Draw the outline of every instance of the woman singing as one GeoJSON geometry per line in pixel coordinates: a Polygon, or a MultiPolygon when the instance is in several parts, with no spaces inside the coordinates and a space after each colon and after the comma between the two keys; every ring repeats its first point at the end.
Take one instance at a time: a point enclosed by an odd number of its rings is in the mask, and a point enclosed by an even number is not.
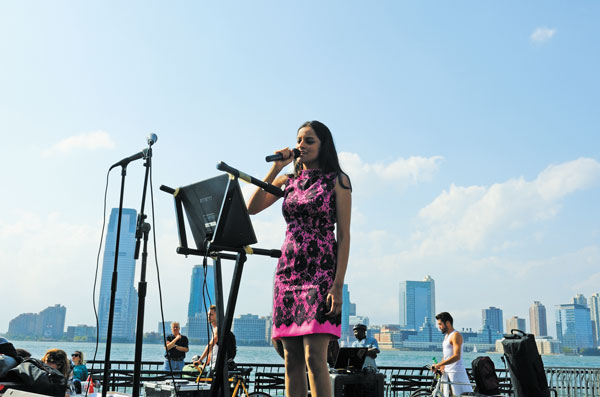
{"type": "MultiPolygon", "coordinates": [[[[285,384],[288,397],[307,396],[306,372],[308,368],[311,395],[316,397],[331,396],[331,387],[327,364],[327,349],[330,339],[340,337],[341,325],[342,291],[348,260],[350,242],[351,186],[349,178],[341,169],[331,133],[327,126],[317,121],[303,123],[298,131],[296,148],[301,152],[295,160],[293,175],[278,175],[285,166],[294,160],[293,152],[288,148],[277,151],[283,155],[283,160],[275,162],[264,180],[278,187],[284,186],[283,214],[287,224],[286,235],[275,276],[272,338],[281,340],[284,348],[285,366],[285,384]]],[[[249,201],[248,208],[250,214],[256,214],[273,204],[279,198],[258,188],[249,201]]]]}

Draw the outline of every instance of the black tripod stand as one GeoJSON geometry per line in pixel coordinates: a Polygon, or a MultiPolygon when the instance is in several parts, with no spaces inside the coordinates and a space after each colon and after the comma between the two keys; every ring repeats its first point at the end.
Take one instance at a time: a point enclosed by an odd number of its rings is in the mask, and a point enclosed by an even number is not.
{"type": "MultiPolygon", "coordinates": [[[[183,255],[211,256],[214,261],[216,288],[215,295],[218,320],[218,339],[221,346],[227,346],[234,315],[243,268],[249,254],[264,255],[279,259],[282,251],[253,248],[248,246],[257,242],[238,181],[241,178],[279,196],[283,195],[282,191],[273,186],[242,173],[224,163],[218,163],[217,169],[230,173],[177,189],[161,186],[161,190],[171,193],[174,197],[179,237],[179,246],[176,252],[183,255]],[[221,259],[235,260],[235,265],[225,313],[223,318],[223,296],[221,270],[221,259]],[[185,229],[184,208],[197,249],[189,249],[185,229]]],[[[211,387],[211,396],[227,396],[229,392],[229,381],[226,348],[218,348],[215,374],[211,387]]]]}
{"type": "Polygon", "coordinates": [[[117,166],[122,166],[121,182],[115,251],[114,266],[112,275],[108,322],[107,329],[105,358],[104,362],[102,396],[107,397],[111,368],[110,358],[117,286],[119,249],[124,195],[124,189],[127,165],[131,162],[141,158],[145,159],[144,167],[146,167],[142,198],[141,210],[138,216],[136,232],[136,245],[134,259],[137,260],[139,256],[140,240],[143,236],[144,242],[143,247],[141,280],[138,286],[138,309],[134,371],[134,379],[133,392],[135,397],[139,397],[139,381],[141,369],[141,346],[143,339],[143,320],[145,303],[146,287],[145,275],[146,273],[147,243],[150,226],[145,220],[144,210],[149,173],[151,166],[152,150],[151,146],[158,140],[156,134],[150,134],[147,138],[148,148],[113,165],[111,169],[117,166]]]}

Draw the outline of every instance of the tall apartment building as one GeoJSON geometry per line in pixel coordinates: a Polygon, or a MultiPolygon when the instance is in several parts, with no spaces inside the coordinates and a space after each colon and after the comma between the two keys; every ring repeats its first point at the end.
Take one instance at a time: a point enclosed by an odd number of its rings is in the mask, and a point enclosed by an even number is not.
{"type": "Polygon", "coordinates": [[[592,325],[594,340],[594,346],[600,346],[600,292],[592,295],[589,299],[589,305],[592,325]]]}
{"type": "Polygon", "coordinates": [[[36,335],[43,338],[52,339],[58,339],[62,338],[64,331],[66,312],[66,307],[56,304],[41,311],[38,316],[36,335]]]}
{"type": "Polygon", "coordinates": [[[48,307],[39,313],[28,313],[20,314],[9,322],[9,326],[8,335],[13,336],[30,337],[54,340],[63,338],[66,313],[66,308],[56,303],[56,305],[48,307]]]}
{"type": "Polygon", "coordinates": [[[436,315],[435,302],[435,282],[428,274],[423,281],[404,281],[400,283],[399,300],[399,324],[406,329],[412,329],[417,330],[427,321],[432,322],[436,315]]]}
{"type": "Polygon", "coordinates": [[[482,309],[482,323],[483,325],[487,324],[492,331],[496,331],[502,334],[503,332],[503,314],[501,309],[494,307],[490,307],[487,309],[482,309]]]}
{"type": "Polygon", "coordinates": [[[530,324],[530,332],[537,337],[543,337],[548,335],[547,329],[546,310],[545,306],[538,301],[534,301],[534,303],[530,306],[529,310],[530,324]]]}
{"type": "MultiPolygon", "coordinates": [[[[113,321],[112,340],[116,342],[130,342],[135,339],[138,299],[137,291],[134,287],[135,279],[134,280],[136,263],[134,259],[136,222],[137,212],[133,209],[123,209],[121,225],[121,229],[117,271],[118,272],[113,321]]],[[[112,277],[114,265],[116,243],[118,208],[113,208],[111,212],[106,237],[101,281],[99,305],[99,320],[100,330],[99,334],[101,341],[105,341],[107,336],[112,277]]]]}
{"type": "Polygon", "coordinates": [[[526,331],[526,323],[525,319],[517,317],[518,316],[514,316],[506,320],[506,331],[507,333],[511,331],[512,329],[516,329],[520,330],[524,332],[526,331]]]}
{"type": "Polygon", "coordinates": [[[588,348],[593,347],[593,338],[591,317],[589,308],[575,303],[556,305],[556,320],[557,338],[561,341],[563,348],[575,349],[588,348]]]}

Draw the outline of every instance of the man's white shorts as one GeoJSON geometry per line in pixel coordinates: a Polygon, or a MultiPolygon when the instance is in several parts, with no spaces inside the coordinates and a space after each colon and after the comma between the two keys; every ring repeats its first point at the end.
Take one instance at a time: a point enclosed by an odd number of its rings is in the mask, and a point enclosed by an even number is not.
{"type": "MultiPolygon", "coordinates": [[[[464,385],[451,385],[454,396],[460,396],[462,393],[473,392],[472,386],[466,384],[470,383],[467,375],[465,371],[458,372],[444,372],[442,376],[442,381],[449,382],[467,383],[464,385]]],[[[450,397],[449,385],[444,383],[442,386],[443,393],[445,397],[450,397]]]]}

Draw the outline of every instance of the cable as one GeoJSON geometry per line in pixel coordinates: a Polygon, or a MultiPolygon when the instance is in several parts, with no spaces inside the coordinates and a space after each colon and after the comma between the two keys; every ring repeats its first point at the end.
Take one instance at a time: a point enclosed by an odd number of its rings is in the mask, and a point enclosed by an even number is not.
{"type": "Polygon", "coordinates": [[[165,325],[163,304],[159,265],[157,254],[156,234],[155,217],[155,208],[154,204],[153,187],[152,168],[150,165],[149,169],[150,185],[150,189],[152,220],[152,231],[154,254],[155,264],[157,275],[157,280],[159,296],[159,303],[160,307],[162,324],[163,334],[163,344],[165,347],[165,353],[169,362],[169,370],[171,377],[172,382],[176,397],[179,397],[179,391],[176,384],[168,353],[167,346],[165,325]]]}
{"type": "MultiPolygon", "coordinates": [[[[93,289],[92,297],[93,303],[93,307],[96,323],[96,339],[95,348],[91,371],[90,372],[90,379],[93,384],[93,377],[94,367],[97,355],[99,344],[99,321],[95,298],[97,282],[99,267],[99,262],[100,254],[102,249],[102,245],[104,237],[104,232],[106,224],[106,213],[107,195],[109,183],[110,168],[107,173],[103,205],[103,221],[100,241],[97,254],[96,265],[93,289]]],[[[89,389],[89,383],[86,389],[85,396],[87,397],[89,389]]]]}

